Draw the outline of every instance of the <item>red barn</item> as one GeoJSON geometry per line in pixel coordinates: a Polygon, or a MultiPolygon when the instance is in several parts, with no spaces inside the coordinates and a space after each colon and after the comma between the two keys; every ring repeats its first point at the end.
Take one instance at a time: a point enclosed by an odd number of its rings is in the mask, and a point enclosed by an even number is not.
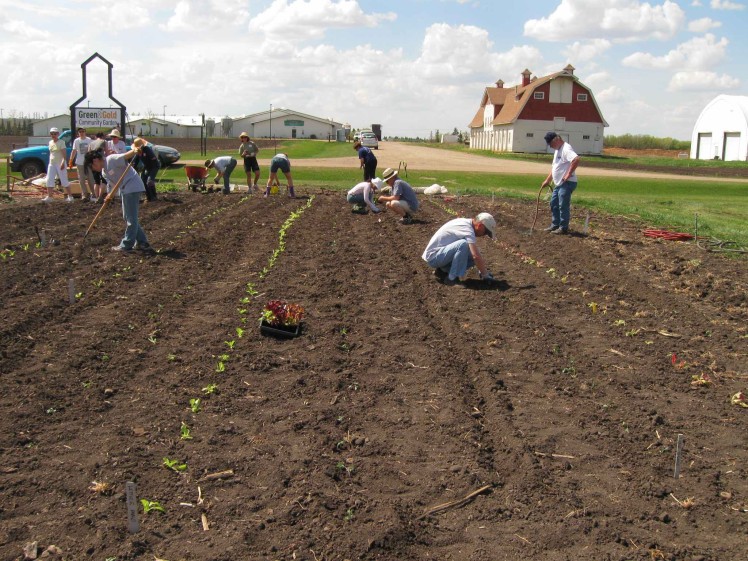
{"type": "Polygon", "coordinates": [[[470,148],[502,152],[525,152],[536,153],[549,151],[543,138],[546,132],[555,131],[580,154],[601,154],[603,149],[603,131],[607,125],[590,89],[579,81],[574,74],[574,67],[568,64],[562,71],[540,78],[531,78],[531,72],[527,69],[522,72],[522,84],[505,88],[502,80],[498,80],[495,87],[487,87],[484,92],[479,109],[470,124],[470,148]]]}

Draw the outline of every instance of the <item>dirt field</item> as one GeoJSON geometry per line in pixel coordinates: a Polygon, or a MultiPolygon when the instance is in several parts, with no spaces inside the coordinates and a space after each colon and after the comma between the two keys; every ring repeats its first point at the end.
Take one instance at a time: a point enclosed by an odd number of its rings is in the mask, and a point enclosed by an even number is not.
{"type": "MultiPolygon", "coordinates": [[[[415,224],[402,227],[391,216],[353,215],[341,195],[296,187],[300,200],[180,193],[142,207],[142,221],[159,254],[149,257],[110,252],[124,229],[119,209],[110,209],[83,246],[81,236],[96,210],[82,203],[2,205],[0,369],[5,389],[0,398],[0,560],[23,559],[25,545],[58,546],[67,560],[449,560],[639,560],[728,561],[748,558],[747,410],[730,402],[731,395],[747,390],[748,294],[745,262],[706,253],[689,244],[644,239],[638,226],[621,218],[592,215],[589,235],[528,235],[535,204],[476,198],[426,200],[415,224]],[[489,287],[472,278],[466,290],[440,286],[419,256],[433,232],[455,213],[493,212],[499,221],[497,241],[479,240],[497,283],[489,287]],[[257,322],[265,302],[273,297],[299,303],[307,310],[300,338],[280,340],[260,335],[257,322]],[[128,533],[125,482],[137,483],[137,498],[159,502],[165,512],[139,510],[140,532],[128,533]],[[673,478],[677,434],[685,435],[680,479],[673,478]],[[291,217],[282,248],[264,277],[284,223],[291,217]],[[36,230],[59,243],[36,248],[36,230]],[[181,473],[163,466],[165,458],[185,465],[181,473]],[[191,411],[190,399],[201,398],[198,412],[191,411]]],[[[580,233],[585,210],[575,207],[572,228],[580,233]]]]}

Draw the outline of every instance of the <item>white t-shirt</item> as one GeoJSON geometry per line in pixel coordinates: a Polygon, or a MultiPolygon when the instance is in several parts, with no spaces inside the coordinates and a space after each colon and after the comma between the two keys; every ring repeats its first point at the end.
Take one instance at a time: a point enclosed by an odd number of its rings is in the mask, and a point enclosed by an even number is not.
{"type": "Polygon", "coordinates": [[[114,140],[109,140],[107,143],[107,149],[108,153],[112,154],[123,154],[127,152],[127,148],[125,143],[120,139],[115,142],[114,140]]]}
{"type": "Polygon", "coordinates": [[[59,140],[50,140],[49,143],[50,159],[50,163],[58,167],[66,160],[67,153],[66,150],[66,145],[63,140],[57,139],[59,140]]]}
{"type": "Polygon", "coordinates": [[[368,181],[363,181],[354,186],[353,188],[348,191],[347,195],[352,196],[362,194],[365,201],[372,211],[379,212],[379,210],[373,202],[372,198],[372,194],[371,183],[368,181]]]}
{"type": "MultiPolygon", "coordinates": [[[[578,156],[574,150],[568,142],[564,142],[562,146],[554,152],[554,157],[552,167],[552,175],[553,181],[556,186],[560,185],[572,162],[578,156]]],[[[577,178],[575,172],[568,178],[568,181],[577,182],[577,178]]]]}
{"type": "Polygon", "coordinates": [[[83,138],[77,137],[73,142],[73,150],[76,151],[75,165],[84,165],[84,160],[85,155],[88,151],[88,148],[91,142],[91,139],[87,137],[83,138]]]}
{"type": "Polygon", "coordinates": [[[423,253],[422,258],[427,261],[440,249],[460,240],[465,240],[470,244],[476,244],[476,237],[471,218],[456,218],[442,225],[432,237],[423,253]]]}
{"type": "Polygon", "coordinates": [[[233,158],[229,156],[221,156],[214,159],[213,164],[216,170],[221,173],[225,173],[228,166],[233,158]]]}

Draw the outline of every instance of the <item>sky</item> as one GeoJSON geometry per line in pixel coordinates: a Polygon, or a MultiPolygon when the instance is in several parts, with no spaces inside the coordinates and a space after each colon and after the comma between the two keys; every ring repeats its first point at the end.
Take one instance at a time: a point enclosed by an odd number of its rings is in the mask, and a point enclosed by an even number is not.
{"type": "MultiPolygon", "coordinates": [[[[718,94],[748,95],[748,0],[536,0],[532,2],[473,0],[131,0],[120,2],[92,2],[88,0],[0,0],[0,109],[3,117],[23,115],[51,116],[65,112],[82,94],[82,63],[96,52],[113,64],[113,96],[126,106],[130,116],[153,114],[227,116],[236,117],[282,107],[364,128],[378,122],[385,136],[427,137],[434,132],[464,131],[479,107],[484,90],[501,78],[507,87],[520,83],[524,68],[540,78],[572,64],[580,81],[591,89],[608,125],[605,135],[644,134],[688,140],[701,109],[718,94]]],[[[90,107],[109,107],[106,65],[98,61],[88,66],[87,81],[90,107]]]]}

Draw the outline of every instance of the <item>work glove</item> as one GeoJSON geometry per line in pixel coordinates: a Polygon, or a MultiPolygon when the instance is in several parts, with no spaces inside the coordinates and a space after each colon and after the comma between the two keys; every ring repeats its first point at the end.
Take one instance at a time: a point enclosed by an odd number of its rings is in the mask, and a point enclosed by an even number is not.
{"type": "Polygon", "coordinates": [[[487,282],[491,282],[495,279],[494,278],[490,271],[487,271],[485,275],[481,275],[482,280],[486,281],[487,282]]]}

